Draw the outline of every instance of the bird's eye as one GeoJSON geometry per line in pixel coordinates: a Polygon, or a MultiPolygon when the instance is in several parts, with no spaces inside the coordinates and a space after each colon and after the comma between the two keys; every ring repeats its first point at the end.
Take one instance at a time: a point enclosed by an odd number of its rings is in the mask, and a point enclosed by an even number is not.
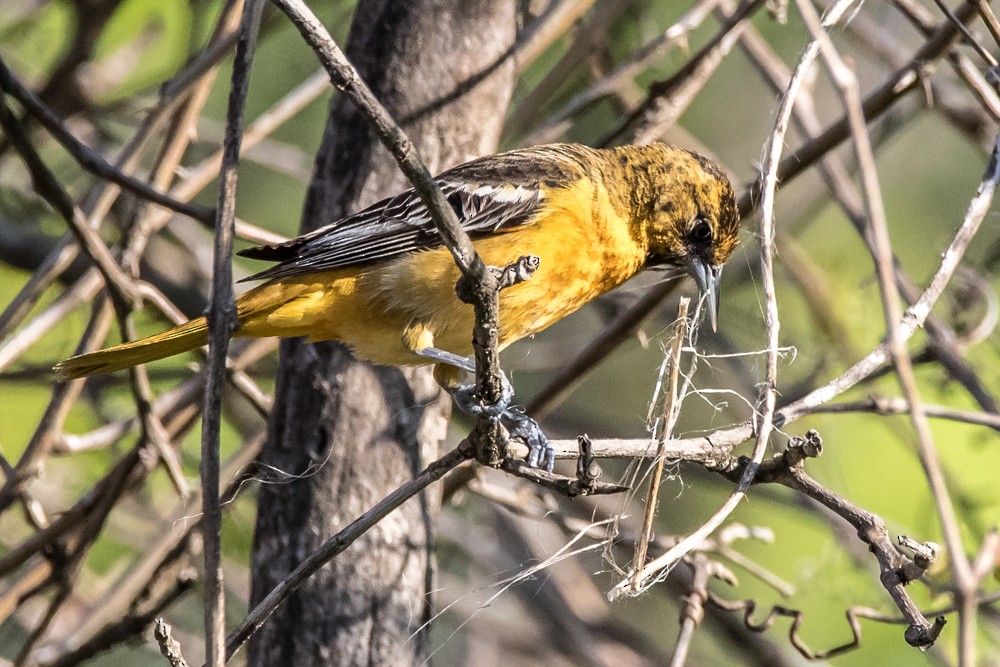
{"type": "Polygon", "coordinates": [[[701,244],[707,243],[711,241],[713,234],[711,226],[708,222],[703,219],[697,219],[689,234],[691,241],[701,244]]]}

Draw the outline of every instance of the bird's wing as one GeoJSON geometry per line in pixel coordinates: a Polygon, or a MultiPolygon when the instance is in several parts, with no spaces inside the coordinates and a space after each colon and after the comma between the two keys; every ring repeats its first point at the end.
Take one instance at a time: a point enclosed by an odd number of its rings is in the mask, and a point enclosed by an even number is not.
{"type": "MultiPolygon", "coordinates": [[[[412,189],[395,196],[385,199],[355,214],[285,243],[245,249],[239,255],[280,263],[246,280],[273,279],[312,272],[363,265],[390,259],[409,252],[442,246],[442,241],[425,206],[412,189]]],[[[466,232],[473,237],[515,229],[531,222],[544,197],[543,189],[569,184],[583,175],[579,161],[580,154],[591,149],[573,145],[553,145],[508,152],[473,161],[443,173],[435,179],[466,232]]]]}

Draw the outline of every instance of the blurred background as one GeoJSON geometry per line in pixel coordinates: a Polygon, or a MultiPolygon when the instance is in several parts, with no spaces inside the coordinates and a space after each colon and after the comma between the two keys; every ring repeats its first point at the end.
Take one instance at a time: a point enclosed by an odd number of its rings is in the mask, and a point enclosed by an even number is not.
{"type": "MultiPolygon", "coordinates": [[[[201,659],[198,539],[183,539],[201,504],[178,496],[178,474],[196,495],[200,439],[196,408],[175,411],[170,426],[179,468],[172,474],[152,460],[115,479],[139,437],[134,404],[124,373],[88,380],[57,433],[49,433],[42,472],[0,517],[0,656],[14,661],[60,595],[58,610],[30,657],[44,664],[154,664],[161,660],[148,634],[133,628],[96,657],[67,654],[156,599],[193,665],[201,659]],[[100,520],[34,552],[31,536],[60,521],[88,523],[96,487],[116,483],[126,489],[100,520]],[[76,553],[64,587],[50,575],[67,553],[76,553]]],[[[436,664],[664,664],[672,652],[691,571],[684,566],[639,597],[608,603],[605,596],[631,560],[631,547],[608,546],[602,528],[577,536],[583,525],[618,514],[621,533],[633,534],[641,518],[645,481],[623,496],[566,500],[490,470],[464,486],[449,486],[437,535],[438,581],[431,641],[436,664]],[[517,575],[558,553],[557,561],[521,580],[517,575]]],[[[206,50],[225,3],[211,0],[6,1],[0,4],[0,57],[21,83],[53,110],[77,139],[112,161],[133,138],[176,75],[206,50]]],[[[730,3],[605,0],[574,2],[525,2],[522,34],[535,38],[517,54],[518,81],[502,140],[502,149],[550,141],[621,142],[636,132],[622,121],[721,32],[730,3]],[[558,6],[574,10],[542,39],[529,30],[558,6]]],[[[926,69],[926,78],[870,124],[894,251],[905,272],[922,288],[935,270],[982,177],[996,130],[996,111],[957,74],[960,56],[980,75],[987,65],[964,44],[926,69]]],[[[815,167],[783,184],[777,199],[777,279],[781,326],[780,406],[839,374],[877,345],[886,331],[871,256],[815,167]]],[[[803,612],[798,638],[818,652],[851,640],[844,610],[857,606],[899,614],[878,579],[878,565],[848,524],[801,495],[776,485],[756,486],[729,521],[731,542],[705,552],[732,570],[739,582],[710,587],[723,598],[756,600],[758,620],[774,603],[803,612]]],[[[254,228],[294,237],[332,91],[314,56],[285,17],[270,7],[265,12],[246,113],[248,127],[263,116],[275,125],[248,145],[241,164],[237,216],[254,228]]],[[[738,194],[754,183],[787,76],[810,38],[793,4],[782,22],[760,5],[733,45],[674,108],[680,115],[650,129],[655,138],[712,155],[731,175],[738,194]]],[[[779,452],[788,436],[818,429],[826,449],[806,470],[827,488],[884,519],[891,534],[944,543],[907,416],[846,413],[806,416],[772,439],[779,452]]],[[[49,416],[53,363],[72,355],[102,293],[85,282],[90,263],[81,256],[59,268],[33,301],[0,320],[0,446],[6,465],[15,465],[49,416]]],[[[687,396],[675,435],[696,435],[748,421],[763,374],[765,341],[756,216],[747,216],[740,248],[725,270],[719,332],[701,331],[695,388],[706,392],[687,396]]],[[[991,211],[957,276],[933,312],[953,333],[974,380],[957,381],[923,331],[910,342],[924,401],[973,412],[995,412],[1000,380],[996,321],[1000,227],[991,211]]],[[[544,418],[551,437],[646,438],[650,404],[680,295],[694,293],[689,281],[672,292],[544,418]]],[[[0,136],[0,305],[13,304],[51,259],[67,230],[64,221],[38,195],[8,139],[0,136]]],[[[932,428],[968,553],[974,553],[1000,519],[1000,442],[995,429],[934,419],[932,428]]],[[[606,328],[664,279],[648,274],[502,355],[521,402],[531,405],[551,392],[551,382],[606,328]]],[[[832,33],[838,47],[855,65],[863,95],[880,87],[926,43],[913,15],[935,28],[947,22],[935,4],[868,3],[832,33]]],[[[188,317],[205,310],[211,264],[212,230],[182,215],[173,215],[133,263],[188,317]]],[[[171,174],[151,174],[157,150],[140,151],[136,174],[165,180],[205,207],[216,204],[212,160],[222,144],[231,52],[225,48],[190,142],[171,174]]],[[[710,609],[692,644],[689,665],[801,664],[785,617],[761,635],[746,630],[739,613],[710,609]]],[[[233,483],[223,525],[229,628],[246,613],[258,485],[294,483],[278,471],[252,468],[233,483]]],[[[732,483],[694,464],[667,465],[655,535],[683,535],[697,528],[730,495],[732,483]]],[[[903,642],[903,625],[864,621],[861,646],[828,661],[838,665],[954,664],[957,624],[952,614],[936,647],[923,653],[903,642]]],[[[227,393],[221,454],[249,460],[266,424],[261,412],[277,369],[274,347],[262,346],[246,369],[263,396],[227,393]]],[[[98,183],[35,122],[22,122],[29,139],[75,201],[95,206],[98,183]]],[[[193,354],[150,365],[153,398],[170,401],[197,390],[193,354]]],[[[946,557],[908,590],[923,610],[948,606],[950,575],[946,557]]],[[[980,665],[1000,665],[1000,616],[995,603],[982,607],[977,637],[980,665]]],[[[844,115],[841,103],[820,66],[809,81],[820,131],[844,115]]],[[[113,246],[146,205],[124,195],[108,211],[99,234],[113,246]]],[[[309,3],[341,44],[345,41],[355,3],[320,0],[309,3]]],[[[888,374],[862,383],[836,400],[845,402],[900,395],[897,381],[888,374]]],[[[605,481],[643,479],[649,463],[602,462],[605,481]]],[[[164,318],[148,307],[136,319],[140,335],[163,329],[164,318]]],[[[856,178],[848,145],[830,153],[856,178]]],[[[980,21],[970,22],[978,41],[997,53],[980,21]]],[[[793,124],[785,155],[808,141],[793,124]]],[[[448,441],[459,442],[468,424],[456,417],[448,441]]],[[[238,278],[257,270],[252,262],[237,259],[238,278]]]]}

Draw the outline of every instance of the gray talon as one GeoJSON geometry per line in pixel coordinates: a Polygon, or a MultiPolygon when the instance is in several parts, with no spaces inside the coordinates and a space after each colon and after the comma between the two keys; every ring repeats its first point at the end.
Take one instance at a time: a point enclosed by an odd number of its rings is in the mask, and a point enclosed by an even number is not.
{"type": "Polygon", "coordinates": [[[548,473],[553,471],[555,459],[555,453],[546,436],[536,421],[519,410],[512,408],[505,411],[503,415],[503,420],[509,431],[511,436],[522,440],[529,448],[527,462],[530,467],[537,468],[543,467],[548,473]]]}
{"type": "MultiPolygon", "coordinates": [[[[524,442],[530,448],[527,460],[528,465],[534,468],[544,468],[548,473],[554,471],[555,453],[546,436],[536,421],[518,409],[509,407],[514,395],[514,391],[505,374],[501,373],[501,398],[496,404],[485,404],[478,395],[474,384],[460,386],[449,390],[456,405],[464,412],[476,417],[484,416],[494,421],[502,420],[512,436],[524,442]]],[[[415,350],[416,354],[440,363],[447,364],[471,372],[475,372],[475,365],[473,361],[450,352],[429,347],[415,350]]],[[[537,260],[530,255],[521,260],[537,260]]]]}
{"type": "Polygon", "coordinates": [[[452,391],[452,395],[456,404],[462,411],[475,417],[485,416],[490,419],[497,420],[504,414],[512,397],[512,393],[505,391],[497,404],[486,404],[481,401],[474,385],[465,385],[452,391]]]}
{"type": "Polygon", "coordinates": [[[474,384],[461,386],[451,392],[456,405],[466,413],[476,417],[485,416],[493,420],[499,420],[508,409],[514,395],[513,389],[505,375],[501,373],[501,398],[496,404],[485,404],[478,395],[474,384]]]}

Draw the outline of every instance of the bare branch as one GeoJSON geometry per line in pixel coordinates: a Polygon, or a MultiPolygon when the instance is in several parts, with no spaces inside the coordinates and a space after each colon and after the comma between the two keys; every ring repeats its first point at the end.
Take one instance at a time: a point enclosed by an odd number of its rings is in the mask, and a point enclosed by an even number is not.
{"type": "Polygon", "coordinates": [[[154,636],[160,649],[161,654],[167,659],[171,667],[189,667],[181,652],[181,647],[178,641],[172,637],[171,630],[171,626],[165,622],[162,618],[158,618],[155,623],[154,636]]]}
{"type": "Polygon", "coordinates": [[[292,592],[321,567],[347,548],[359,537],[391,512],[470,457],[469,447],[464,443],[431,464],[422,472],[387,496],[380,502],[329,539],[297,567],[254,608],[247,615],[226,640],[226,662],[230,659],[256,630],[292,592]]]}
{"type": "Polygon", "coordinates": [[[243,131],[243,119],[252,62],[256,48],[261,17],[265,4],[264,0],[248,0],[244,6],[231,81],[217,210],[211,293],[207,318],[209,352],[207,361],[201,445],[202,523],[205,586],[204,601],[205,656],[208,667],[222,667],[225,663],[225,593],[222,567],[220,477],[220,441],[222,396],[225,385],[225,367],[230,338],[239,326],[236,310],[232,272],[233,242],[236,200],[237,176],[243,131]]]}

